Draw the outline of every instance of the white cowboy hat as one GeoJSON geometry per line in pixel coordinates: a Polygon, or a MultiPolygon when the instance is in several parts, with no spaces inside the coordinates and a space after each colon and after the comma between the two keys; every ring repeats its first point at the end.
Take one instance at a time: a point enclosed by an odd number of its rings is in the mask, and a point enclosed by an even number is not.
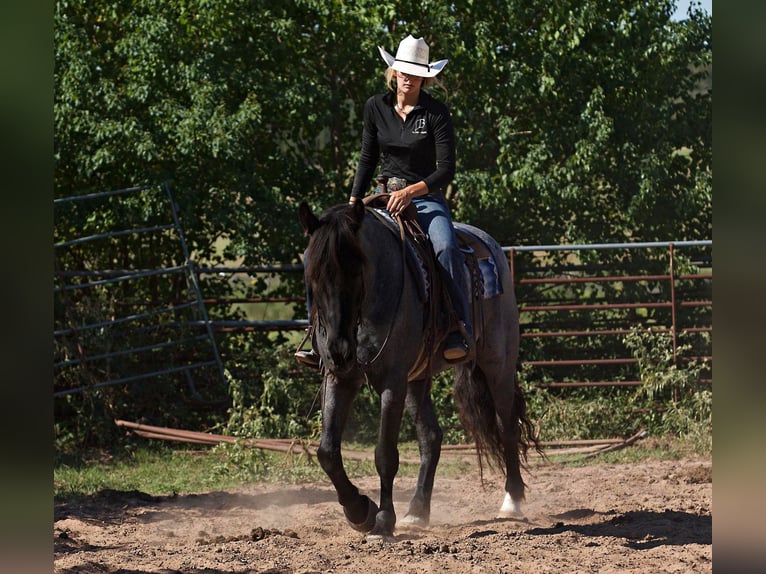
{"type": "Polygon", "coordinates": [[[411,35],[409,35],[400,42],[395,58],[382,47],[378,46],[381,56],[389,67],[406,74],[422,77],[435,77],[444,67],[448,61],[446,58],[429,64],[429,46],[422,37],[417,39],[411,35]]]}

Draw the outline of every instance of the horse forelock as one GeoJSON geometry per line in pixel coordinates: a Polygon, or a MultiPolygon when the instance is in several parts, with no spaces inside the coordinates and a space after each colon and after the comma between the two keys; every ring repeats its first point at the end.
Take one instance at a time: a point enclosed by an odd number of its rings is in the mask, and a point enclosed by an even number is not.
{"type": "Polygon", "coordinates": [[[330,209],[319,218],[320,226],[312,233],[306,255],[306,275],[314,289],[321,289],[326,286],[336,286],[340,284],[347,284],[347,280],[360,274],[367,260],[358,237],[358,224],[353,220],[345,206],[337,206],[330,209]]]}

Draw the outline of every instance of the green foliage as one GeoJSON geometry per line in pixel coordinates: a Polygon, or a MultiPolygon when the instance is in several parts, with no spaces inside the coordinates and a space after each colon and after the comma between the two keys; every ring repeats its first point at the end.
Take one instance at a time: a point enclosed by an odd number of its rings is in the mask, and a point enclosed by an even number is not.
{"type": "Polygon", "coordinates": [[[296,260],[302,242],[294,213],[301,198],[323,207],[346,199],[358,154],[362,107],[367,96],[384,88],[378,44],[392,51],[407,32],[427,37],[433,56],[451,60],[443,76],[456,125],[460,166],[451,196],[457,217],[485,226],[503,243],[597,242],[622,239],[653,240],[709,238],[712,224],[712,90],[708,81],[712,59],[712,20],[699,11],[680,22],[671,22],[672,0],[631,1],[497,2],[492,0],[412,4],[371,2],[331,3],[306,0],[278,4],[253,0],[166,2],[147,0],[129,6],[103,0],[57,1],[55,7],[55,180],[57,196],[173,179],[193,249],[205,252],[221,234],[231,238],[227,255],[243,255],[247,262],[296,260]]]}
{"type": "Polygon", "coordinates": [[[687,359],[688,354],[694,347],[689,344],[676,344],[669,333],[634,328],[625,338],[626,345],[630,348],[638,362],[643,385],[637,391],[634,400],[659,409],[661,416],[657,422],[656,431],[685,439],[701,451],[710,452],[712,448],[712,390],[701,385],[700,380],[709,367],[708,360],[687,359]]]}
{"type": "Polygon", "coordinates": [[[317,424],[318,408],[311,416],[309,410],[317,397],[302,386],[302,381],[286,375],[284,365],[280,368],[269,364],[269,359],[262,356],[257,368],[251,373],[246,382],[232,377],[228,372],[229,392],[233,403],[228,410],[228,418],[223,429],[225,434],[242,438],[281,437],[300,437],[310,435],[317,424]]]}
{"type": "Polygon", "coordinates": [[[501,47],[497,52],[506,76],[494,85],[512,94],[498,126],[497,174],[510,191],[499,226],[516,231],[515,241],[521,243],[581,243],[606,241],[666,239],[672,237],[708,237],[711,232],[711,188],[709,180],[700,187],[700,176],[711,172],[711,93],[699,94],[694,90],[709,65],[712,52],[709,19],[697,18],[678,24],[667,21],[671,2],[604,2],[560,2],[543,9],[539,2],[517,4],[508,10],[517,16],[502,20],[510,29],[502,37],[524,39],[501,47]],[[681,157],[677,152],[684,147],[695,150],[691,156],[681,157]]]}
{"type": "MultiPolygon", "coordinates": [[[[295,343],[271,343],[267,345],[256,345],[248,353],[237,355],[240,362],[233,364],[232,369],[237,375],[227,372],[231,405],[227,412],[227,421],[219,426],[222,433],[240,438],[275,438],[318,439],[321,422],[320,397],[321,375],[314,371],[297,367],[293,355],[295,343]]],[[[377,439],[377,425],[380,405],[378,397],[370,388],[363,387],[353,404],[347,423],[345,439],[369,444],[377,439]]]]}
{"type": "MultiPolygon", "coordinates": [[[[60,460],[55,463],[53,475],[54,496],[61,500],[97,495],[104,490],[138,491],[157,496],[233,488],[255,481],[293,482],[322,479],[324,475],[318,464],[301,458],[235,445],[197,448],[193,451],[161,443],[143,441],[138,447],[121,450],[109,455],[94,452],[84,453],[79,462],[60,460]]],[[[367,472],[375,472],[369,466],[367,472]]]]}
{"type": "MultiPolygon", "coordinates": [[[[454,374],[451,369],[437,374],[434,378],[432,384],[432,398],[437,415],[444,435],[443,439],[446,444],[465,444],[468,440],[459,417],[454,395],[454,374]]],[[[414,436],[414,431],[411,436],[414,436]]]]}
{"type": "Polygon", "coordinates": [[[216,447],[216,451],[222,455],[219,463],[212,468],[214,475],[221,477],[229,477],[241,483],[245,483],[257,480],[263,477],[268,473],[270,466],[270,458],[266,451],[246,446],[241,443],[229,444],[224,443],[216,447]]]}
{"type": "MultiPolygon", "coordinates": [[[[273,482],[281,484],[291,484],[314,481],[326,481],[326,476],[317,463],[304,457],[288,457],[281,453],[265,452],[257,453],[231,452],[236,449],[244,452],[244,447],[217,447],[191,450],[150,443],[131,451],[113,456],[88,457],[79,464],[56,463],[53,473],[54,496],[57,502],[78,501],[85,497],[95,500],[111,491],[139,491],[155,496],[169,496],[210,491],[224,491],[255,482],[273,482]],[[259,459],[256,465],[252,463],[251,458],[259,459]]],[[[594,461],[601,463],[638,463],[648,460],[674,460],[689,454],[687,445],[676,440],[646,438],[633,447],[599,455],[598,459],[570,458],[559,462],[571,466],[589,465],[594,461]]],[[[440,477],[460,477],[476,470],[475,462],[470,458],[441,457],[438,473],[440,477]]],[[[349,461],[344,465],[350,478],[375,475],[374,463],[370,461],[349,461]]],[[[417,476],[416,465],[401,464],[399,476],[417,476]]],[[[414,458],[417,453],[417,446],[402,444],[400,450],[403,456],[414,458]]],[[[532,457],[533,470],[538,463],[532,457]]]]}
{"type": "Polygon", "coordinates": [[[93,495],[104,489],[125,490],[138,490],[154,495],[168,494],[207,489],[217,486],[230,487],[237,483],[232,477],[215,476],[212,469],[223,459],[212,447],[194,451],[180,450],[165,443],[143,441],[110,452],[91,450],[83,452],[77,458],[69,457],[57,460],[54,466],[53,478],[54,496],[63,498],[82,495],[93,495]]]}
{"type": "Polygon", "coordinates": [[[629,436],[643,428],[656,437],[671,436],[682,440],[697,452],[709,453],[712,449],[712,391],[699,382],[709,368],[708,361],[688,358],[695,346],[688,344],[678,344],[674,352],[671,333],[635,327],[623,339],[638,363],[642,385],[635,390],[620,388],[602,389],[584,388],[565,391],[544,386],[547,380],[534,380],[532,367],[526,365],[520,374],[520,381],[525,390],[530,418],[536,422],[540,439],[544,441],[567,439],[593,439],[629,436]]]}
{"type": "Polygon", "coordinates": [[[526,396],[528,403],[528,414],[535,424],[539,439],[543,441],[598,439],[631,436],[646,422],[630,408],[630,397],[623,391],[616,389],[606,392],[602,389],[582,389],[568,394],[560,393],[537,384],[531,384],[526,387],[526,396]]]}

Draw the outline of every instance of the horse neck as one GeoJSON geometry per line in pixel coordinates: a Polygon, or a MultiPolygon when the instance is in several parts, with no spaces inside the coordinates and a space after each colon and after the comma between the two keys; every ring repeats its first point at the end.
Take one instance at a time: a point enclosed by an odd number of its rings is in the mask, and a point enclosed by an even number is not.
{"type": "Polygon", "coordinates": [[[394,306],[403,286],[401,282],[402,267],[405,263],[402,259],[402,246],[395,236],[381,223],[372,217],[368,216],[359,234],[360,243],[367,257],[368,261],[365,271],[365,277],[366,295],[364,305],[364,312],[370,315],[377,316],[386,311],[395,312],[394,306]]]}

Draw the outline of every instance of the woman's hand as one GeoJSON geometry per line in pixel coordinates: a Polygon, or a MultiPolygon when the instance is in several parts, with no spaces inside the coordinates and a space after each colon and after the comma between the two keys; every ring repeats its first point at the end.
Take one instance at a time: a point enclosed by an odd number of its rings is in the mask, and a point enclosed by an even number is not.
{"type": "Polygon", "coordinates": [[[406,208],[411,202],[413,196],[411,192],[412,185],[391,193],[386,208],[394,216],[400,216],[406,208]]]}

